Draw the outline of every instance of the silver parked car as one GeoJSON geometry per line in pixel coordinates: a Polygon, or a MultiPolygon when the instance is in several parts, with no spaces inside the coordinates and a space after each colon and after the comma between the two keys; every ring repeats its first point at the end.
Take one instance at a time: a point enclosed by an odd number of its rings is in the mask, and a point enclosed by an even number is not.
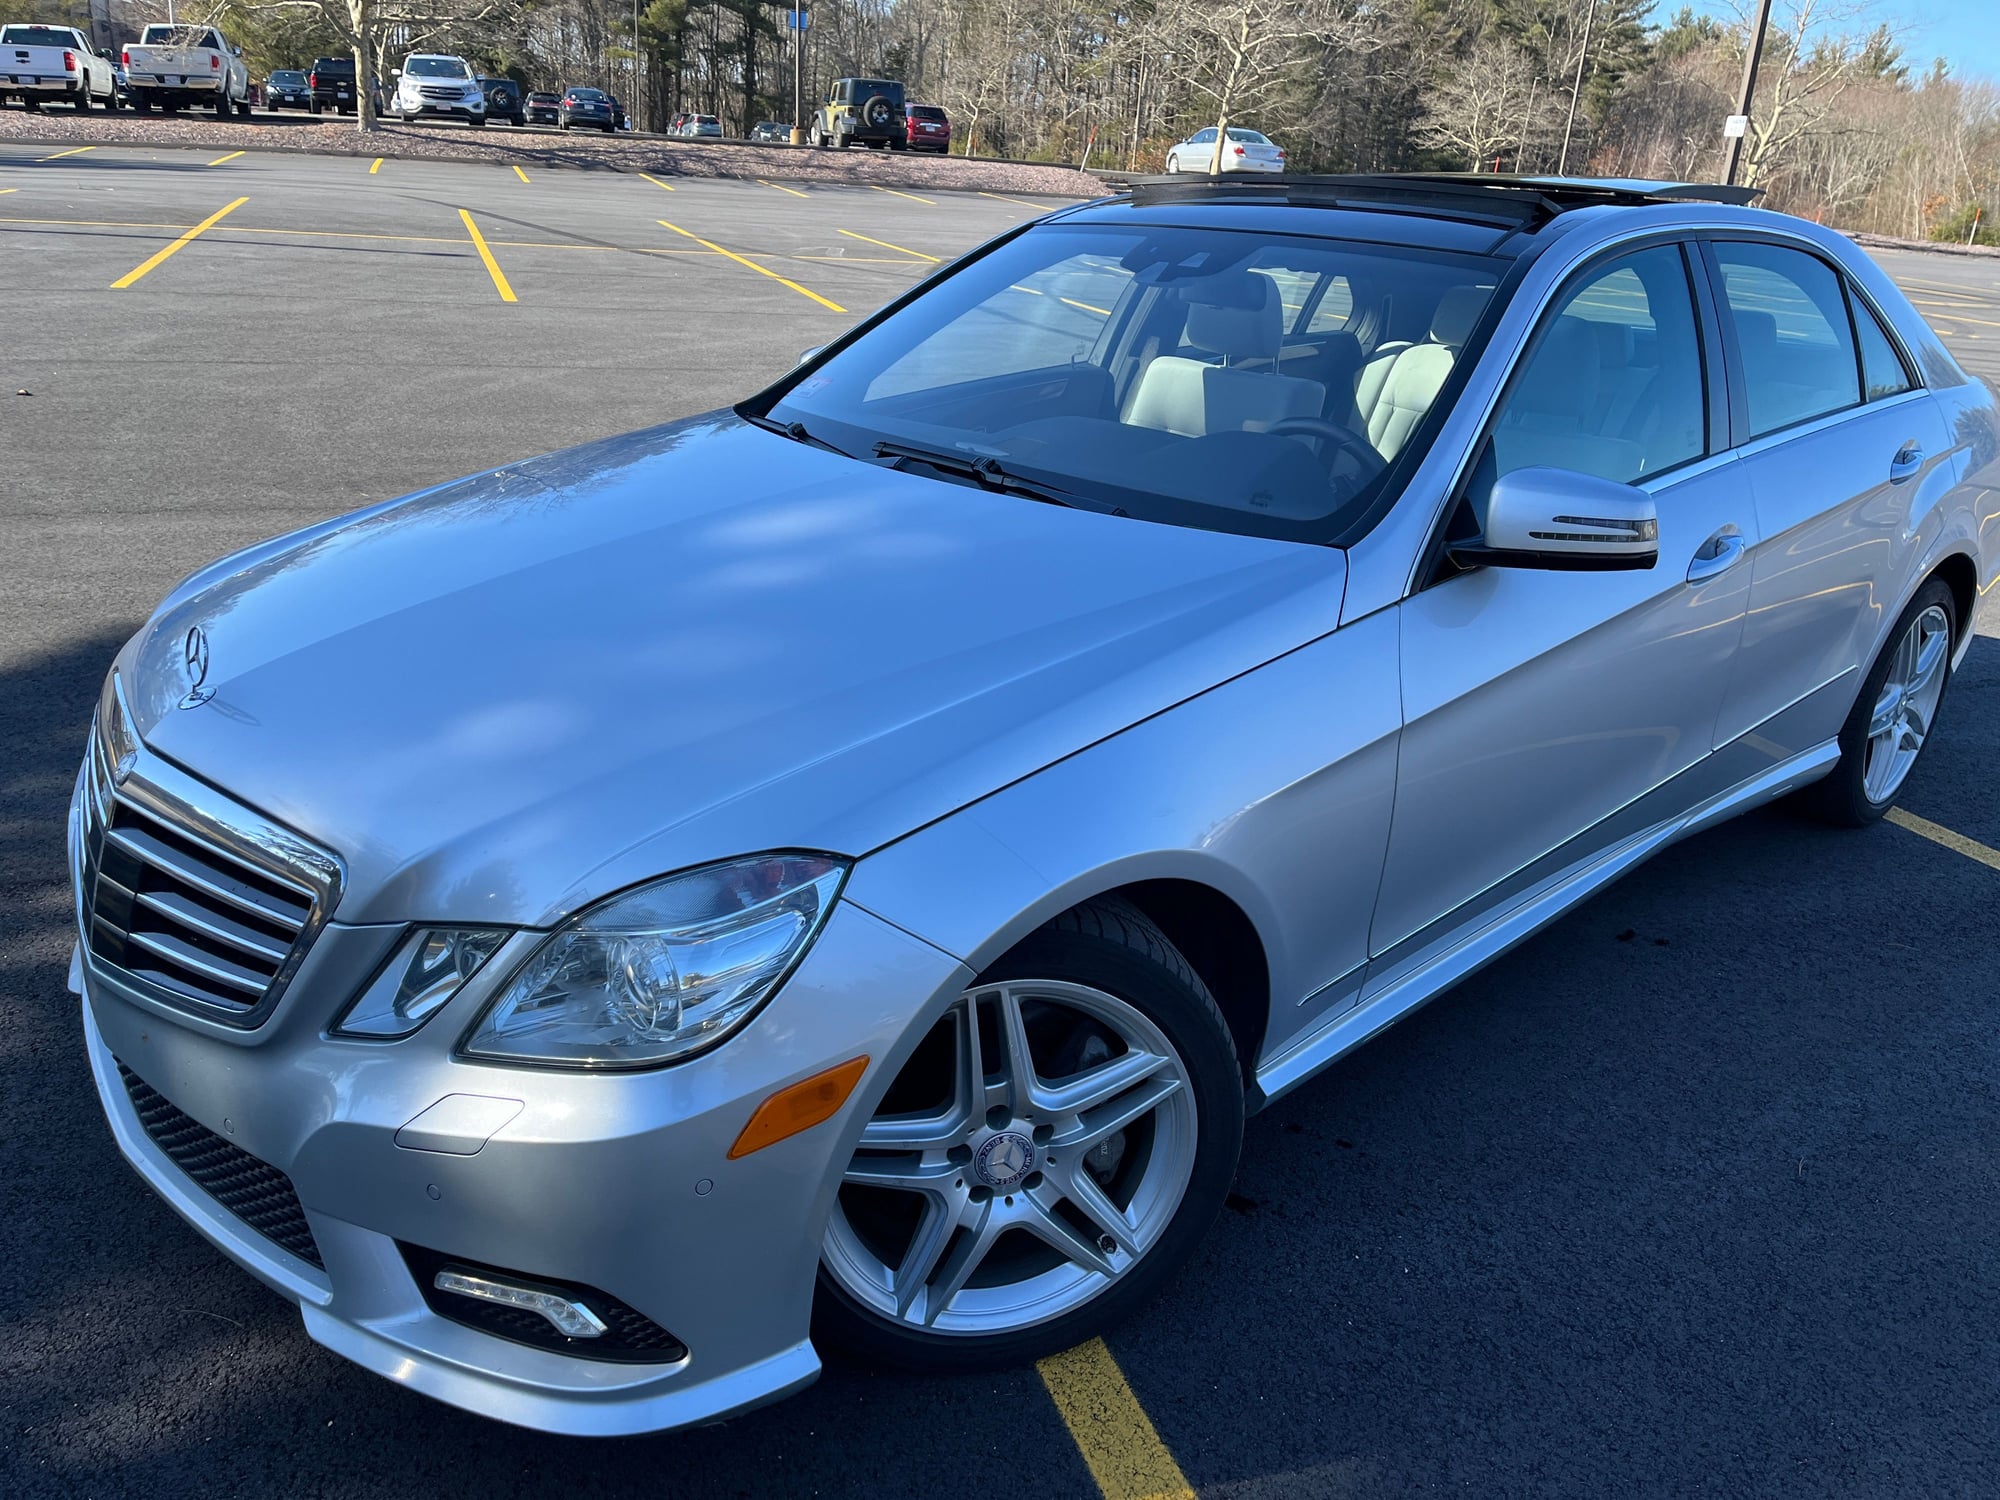
{"type": "Polygon", "coordinates": [[[1219,169],[1216,165],[1216,146],[1218,131],[1213,127],[1206,128],[1170,148],[1164,161],[1167,174],[1254,173],[1284,173],[1287,153],[1256,130],[1230,126],[1222,149],[1219,169]]]}
{"type": "Polygon", "coordinates": [[[1202,1239],[1230,1184],[1245,1118],[1676,839],[1794,790],[1850,825],[1879,817],[1911,774],[2000,561],[2000,426],[1994,404],[1855,245],[1814,225],[1657,184],[1356,178],[1171,183],[1053,214],[956,262],[740,407],[453,482],[245,550],[186,579],[115,658],[69,817],[84,1033],[101,1102],[127,1159],[204,1236],[299,1306],[313,1338],[407,1387],[514,1423],[567,1433],[618,1434],[704,1422],[796,1390],[817,1374],[819,1341],[934,1371],[1024,1360],[1082,1339],[1144,1300],[1202,1239]]]}

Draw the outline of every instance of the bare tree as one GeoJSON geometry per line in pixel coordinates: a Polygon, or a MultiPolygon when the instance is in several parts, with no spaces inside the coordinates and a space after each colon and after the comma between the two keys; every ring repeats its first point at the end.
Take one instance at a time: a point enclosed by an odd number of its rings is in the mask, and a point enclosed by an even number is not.
{"type": "Polygon", "coordinates": [[[1542,136],[1550,113],[1550,99],[1533,60],[1518,46],[1490,33],[1475,44],[1469,55],[1434,81],[1418,132],[1421,139],[1438,148],[1463,154],[1474,171],[1484,170],[1488,162],[1511,149],[1519,157],[1542,136]]]}
{"type": "Polygon", "coordinates": [[[1304,73],[1316,49],[1364,45],[1367,31],[1348,8],[1320,0],[1176,0],[1160,7],[1156,18],[1187,86],[1211,103],[1217,137],[1209,171],[1220,174],[1231,121],[1300,88],[1304,73]]]}

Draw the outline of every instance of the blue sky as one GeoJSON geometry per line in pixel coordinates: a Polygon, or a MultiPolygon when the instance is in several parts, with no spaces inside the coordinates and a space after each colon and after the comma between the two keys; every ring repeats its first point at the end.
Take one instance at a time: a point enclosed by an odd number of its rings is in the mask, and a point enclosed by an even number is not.
{"type": "MultiPolygon", "coordinates": [[[[1902,32],[1905,57],[1917,73],[1927,69],[1933,57],[1944,57],[1955,74],[1983,76],[2000,82],[2000,6],[1996,0],[1881,0],[1869,7],[1869,13],[1851,24],[1866,30],[1876,19],[1887,20],[1902,32]]],[[[1735,13],[1719,0],[1693,0],[1695,10],[1731,18],[1735,13]]],[[[1658,0],[1653,15],[1655,23],[1664,23],[1684,0],[1658,0]]],[[[1783,0],[1774,3],[1774,25],[1783,10],[1783,0]]],[[[1755,1],[1746,0],[1745,10],[1755,1]]]]}

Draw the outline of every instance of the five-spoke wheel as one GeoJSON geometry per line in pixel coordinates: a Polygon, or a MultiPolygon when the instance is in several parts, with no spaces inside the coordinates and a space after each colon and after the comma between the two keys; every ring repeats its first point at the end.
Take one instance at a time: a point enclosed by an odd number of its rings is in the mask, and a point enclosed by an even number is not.
{"type": "Polygon", "coordinates": [[[1230,1037],[1205,988],[1152,923],[1124,903],[1103,901],[1066,913],[996,965],[929,1028],[875,1109],[843,1174],[823,1245],[821,1312],[837,1321],[836,1339],[894,1361],[934,1366],[997,1363],[1073,1343],[1122,1312],[1127,1284],[1156,1281],[1182,1259],[1221,1204],[1240,1140],[1243,1097],[1230,1037]]]}
{"type": "Polygon", "coordinates": [[[1903,790],[1932,732],[1951,673],[1951,659],[1958,628],[1956,599],[1944,581],[1934,578],[1924,584],[1903,611],[1864,680],[1852,710],[1839,735],[1840,761],[1822,781],[1807,789],[1807,800],[1824,816],[1837,823],[1858,827],[1882,816],[1903,790]]]}

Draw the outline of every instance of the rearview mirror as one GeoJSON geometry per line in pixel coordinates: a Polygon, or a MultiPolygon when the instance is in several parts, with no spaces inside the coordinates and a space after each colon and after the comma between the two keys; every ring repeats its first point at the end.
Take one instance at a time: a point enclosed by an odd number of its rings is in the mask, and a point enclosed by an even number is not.
{"type": "Polygon", "coordinates": [[[1450,546],[1450,556],[1462,566],[1499,566],[1578,571],[1652,568],[1658,557],[1657,509],[1651,496],[1633,486],[1574,471],[1536,465],[1512,471],[1494,482],[1487,505],[1484,532],[1477,541],[1450,546]]]}

